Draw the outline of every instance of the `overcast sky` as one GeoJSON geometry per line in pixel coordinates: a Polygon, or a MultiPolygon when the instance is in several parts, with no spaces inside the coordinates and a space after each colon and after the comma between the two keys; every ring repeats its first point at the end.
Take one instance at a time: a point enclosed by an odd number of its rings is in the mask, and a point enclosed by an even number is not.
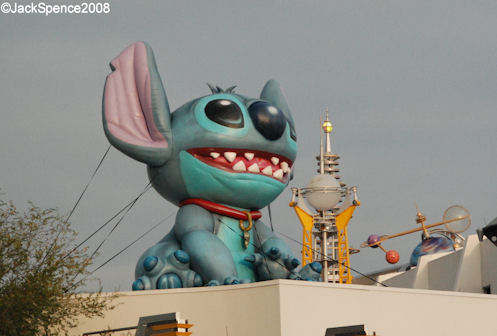
{"type": "MultiPolygon", "coordinates": [[[[341,157],[340,174],[348,186],[357,185],[362,204],[349,225],[350,244],[356,248],[372,233],[387,234],[414,227],[415,201],[431,223],[440,220],[445,209],[452,204],[462,204],[471,211],[473,223],[467,235],[497,216],[496,142],[497,70],[497,1],[292,1],[173,1],[138,2],[110,1],[111,13],[96,15],[28,15],[0,14],[0,98],[2,109],[0,124],[0,189],[21,208],[30,200],[43,207],[57,207],[65,214],[71,209],[108,145],[101,126],[102,89],[110,61],[132,42],[144,40],[152,46],[172,110],[192,99],[209,93],[206,82],[225,87],[238,84],[238,93],[257,97],[267,79],[276,78],[285,90],[296,123],[299,151],[292,187],[304,187],[316,172],[315,156],[319,149],[319,118],[328,106],[333,124],[332,147],[341,157]]],[[[112,149],[72,218],[73,225],[82,240],[135,197],[147,184],[145,166],[112,149]]],[[[104,246],[93,267],[98,266],[160,220],[175,212],[176,208],[150,190],[136,204],[104,246]]],[[[173,223],[173,217],[95,274],[106,289],[130,290],[135,264],[141,253],[169,231],[173,223]]],[[[288,187],[272,206],[274,229],[301,240],[300,224],[288,205],[291,195],[288,187]]],[[[377,250],[364,250],[351,258],[352,266],[364,273],[387,267],[383,254],[377,250]]],[[[408,262],[410,253],[419,240],[418,234],[384,243],[386,249],[398,249],[402,263],[408,262]]],[[[103,238],[103,233],[89,243],[90,249],[95,248],[103,238]]],[[[289,240],[289,244],[299,256],[300,246],[289,240]]],[[[47,4],[71,3],[59,0],[46,0],[47,4]]]]}

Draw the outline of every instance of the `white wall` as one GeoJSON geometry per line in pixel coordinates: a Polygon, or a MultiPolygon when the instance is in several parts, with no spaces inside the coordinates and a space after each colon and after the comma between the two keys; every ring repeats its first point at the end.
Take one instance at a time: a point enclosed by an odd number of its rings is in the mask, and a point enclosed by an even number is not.
{"type": "Polygon", "coordinates": [[[77,328],[70,335],[80,335],[85,332],[97,331],[109,328],[113,329],[137,325],[139,317],[174,312],[181,312],[181,318],[187,320],[195,326],[191,329],[194,335],[244,336],[263,335],[280,335],[279,298],[279,291],[274,282],[269,282],[249,285],[226,286],[183,289],[157,290],[130,292],[122,292],[116,301],[117,307],[107,313],[104,319],[83,319],[77,328]]]}
{"type": "Polygon", "coordinates": [[[281,287],[282,335],[288,336],[307,335],[323,335],[327,327],[361,324],[365,324],[366,329],[371,335],[373,331],[382,336],[408,336],[451,335],[472,336],[497,335],[497,329],[493,323],[497,309],[497,296],[491,295],[438,291],[405,289],[385,287],[348,285],[316,284],[303,282],[295,283],[283,281],[281,287]]]}
{"type": "Polygon", "coordinates": [[[497,335],[496,327],[490,321],[494,320],[497,309],[497,296],[480,294],[378,287],[374,286],[342,285],[286,280],[274,280],[260,283],[212,288],[201,288],[122,293],[117,308],[107,314],[105,319],[84,320],[72,334],[77,335],[83,332],[136,325],[140,316],[151,315],[179,311],[182,317],[194,324],[193,335],[212,336],[260,336],[273,336],[277,335],[294,336],[324,336],[326,328],[359,324],[365,324],[367,330],[371,335],[374,330],[380,336],[479,335],[497,335]]]}

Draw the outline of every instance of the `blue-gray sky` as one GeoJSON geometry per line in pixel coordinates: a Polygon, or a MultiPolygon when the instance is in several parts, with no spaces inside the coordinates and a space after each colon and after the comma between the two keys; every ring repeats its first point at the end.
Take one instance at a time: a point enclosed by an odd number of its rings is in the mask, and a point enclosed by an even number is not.
{"type": "MultiPolygon", "coordinates": [[[[290,186],[303,187],[315,173],[319,120],[327,106],[335,127],[332,138],[334,151],[341,155],[341,177],[349,186],[357,184],[362,204],[349,226],[350,243],[356,247],[371,233],[392,233],[413,227],[416,202],[431,222],[440,220],[444,209],[453,204],[462,204],[471,211],[473,223],[469,233],[497,216],[496,144],[497,62],[497,3],[493,1],[250,1],[167,1],[142,2],[111,1],[111,13],[98,15],[24,15],[0,14],[0,99],[2,106],[0,125],[0,188],[21,207],[29,200],[43,207],[58,207],[64,214],[69,211],[108,145],[101,126],[101,95],[109,61],[132,42],[143,40],[152,45],[172,109],[191,99],[209,93],[206,81],[224,87],[237,84],[239,93],[257,97],[267,79],[276,78],[284,88],[296,122],[299,150],[295,176],[290,186]]],[[[71,220],[82,240],[140,192],[147,183],[145,167],[112,149],[71,220]]],[[[97,266],[164,217],[177,210],[151,190],[141,198],[106,244],[95,262],[97,266]]],[[[106,289],[129,289],[133,279],[134,265],[141,253],[168,232],[173,218],[95,274],[106,289]]],[[[298,239],[301,235],[298,221],[287,205],[291,196],[287,188],[272,206],[275,229],[298,239]]],[[[365,250],[352,257],[352,266],[364,272],[387,267],[383,255],[377,250],[365,250]]],[[[402,262],[406,262],[420,236],[415,235],[385,243],[386,248],[399,250],[402,262]]],[[[89,241],[91,249],[98,245],[99,239],[89,241]]],[[[289,241],[296,254],[300,252],[299,246],[289,241]]],[[[51,0],[47,4],[70,3],[51,0]]]]}

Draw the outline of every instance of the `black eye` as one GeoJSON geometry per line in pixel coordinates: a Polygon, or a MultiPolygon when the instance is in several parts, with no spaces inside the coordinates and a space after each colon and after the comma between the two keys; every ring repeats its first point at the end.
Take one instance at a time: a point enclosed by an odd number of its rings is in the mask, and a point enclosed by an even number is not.
{"type": "Polygon", "coordinates": [[[249,108],[249,114],[255,127],[266,139],[270,140],[274,140],[279,139],[282,135],[286,127],[287,120],[283,113],[277,108],[273,106],[266,102],[260,101],[252,104],[249,108]]]}
{"type": "Polygon", "coordinates": [[[209,102],[205,107],[205,112],[207,117],[213,121],[224,126],[232,128],[243,128],[244,126],[243,114],[239,106],[234,102],[229,100],[223,99],[219,99],[209,102]]]}

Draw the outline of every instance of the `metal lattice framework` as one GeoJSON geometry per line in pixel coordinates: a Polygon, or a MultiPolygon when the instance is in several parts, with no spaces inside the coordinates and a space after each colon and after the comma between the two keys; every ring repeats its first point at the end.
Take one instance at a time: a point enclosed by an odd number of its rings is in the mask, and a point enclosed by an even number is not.
{"type": "Polygon", "coordinates": [[[322,277],[324,282],[351,283],[352,277],[350,270],[350,251],[348,240],[347,226],[356,207],[360,204],[357,198],[357,187],[347,188],[345,182],[337,181],[341,178],[336,174],[339,172],[338,165],[339,156],[331,152],[331,143],[330,136],[333,126],[328,119],[328,113],[326,113],[326,120],[321,123],[327,145],[323,146],[323,135],[320,136],[320,155],[316,157],[318,163],[320,175],[331,175],[338,183],[339,187],[321,186],[315,186],[303,188],[292,188],[293,196],[289,206],[293,207],[303,227],[302,246],[302,264],[305,265],[311,262],[317,261],[321,263],[323,267],[322,277]],[[330,209],[313,211],[309,209],[303,199],[316,194],[325,197],[327,193],[333,193],[341,195],[339,203],[330,209]],[[350,199],[353,193],[353,200],[350,199]]]}

